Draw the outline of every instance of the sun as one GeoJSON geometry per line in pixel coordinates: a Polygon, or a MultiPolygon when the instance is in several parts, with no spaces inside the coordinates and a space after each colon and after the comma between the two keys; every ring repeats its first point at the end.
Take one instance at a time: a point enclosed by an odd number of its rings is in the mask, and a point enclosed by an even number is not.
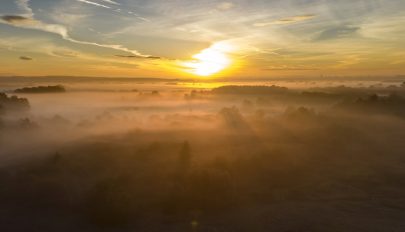
{"type": "Polygon", "coordinates": [[[199,76],[209,76],[217,73],[221,71],[230,66],[232,62],[230,58],[229,59],[228,54],[233,48],[227,43],[223,42],[219,42],[214,44],[210,47],[201,51],[201,52],[193,56],[193,60],[191,61],[184,62],[183,65],[185,67],[192,73],[199,76]]]}

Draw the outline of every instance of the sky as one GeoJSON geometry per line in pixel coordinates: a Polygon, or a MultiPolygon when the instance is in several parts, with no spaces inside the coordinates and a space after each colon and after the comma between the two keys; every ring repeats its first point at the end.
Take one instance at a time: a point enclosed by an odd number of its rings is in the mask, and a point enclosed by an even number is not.
{"type": "Polygon", "coordinates": [[[256,78],[298,76],[388,76],[405,74],[405,0],[236,0],[230,1],[192,0],[1,0],[0,8],[0,76],[50,76],[156,77],[163,78],[256,78]]]}

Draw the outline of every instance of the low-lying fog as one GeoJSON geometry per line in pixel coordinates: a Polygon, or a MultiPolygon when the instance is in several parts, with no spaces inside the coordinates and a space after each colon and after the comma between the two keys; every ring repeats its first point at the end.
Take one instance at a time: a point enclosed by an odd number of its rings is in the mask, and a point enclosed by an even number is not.
{"type": "Polygon", "coordinates": [[[2,187],[0,191],[0,231],[7,231],[405,231],[405,225],[405,124],[405,84],[400,82],[356,82],[328,81],[239,83],[235,85],[216,83],[147,82],[92,81],[47,83],[42,85],[62,84],[66,91],[58,93],[13,93],[14,89],[39,86],[29,83],[8,81],[0,88],[5,94],[0,95],[0,182],[2,187]]]}

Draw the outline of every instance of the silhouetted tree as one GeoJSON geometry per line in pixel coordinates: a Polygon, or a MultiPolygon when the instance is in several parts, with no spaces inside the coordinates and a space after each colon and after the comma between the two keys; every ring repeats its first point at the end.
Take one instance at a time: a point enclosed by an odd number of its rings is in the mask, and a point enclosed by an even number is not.
{"type": "Polygon", "coordinates": [[[132,214],[135,207],[134,204],[135,198],[130,194],[128,183],[123,179],[106,179],[95,185],[93,189],[90,190],[84,202],[84,214],[87,219],[95,225],[101,227],[126,227],[134,218],[132,214]]]}
{"type": "Polygon", "coordinates": [[[375,102],[379,100],[379,98],[377,94],[372,94],[374,95],[369,96],[368,101],[375,102]]]}
{"type": "Polygon", "coordinates": [[[184,142],[180,151],[179,156],[179,171],[183,172],[181,173],[186,173],[189,169],[191,165],[191,151],[190,146],[188,141],[184,141],[184,142]]]}
{"type": "Polygon", "coordinates": [[[16,96],[13,96],[9,97],[4,93],[0,93],[0,104],[3,108],[3,112],[6,112],[10,110],[25,110],[29,109],[29,103],[27,99],[25,98],[20,98],[16,96]]]}
{"type": "Polygon", "coordinates": [[[51,162],[54,163],[56,163],[60,162],[61,158],[62,158],[59,152],[55,152],[51,158],[51,162]]]}
{"type": "Polygon", "coordinates": [[[246,122],[244,118],[240,112],[238,108],[234,107],[228,108],[227,107],[220,110],[219,114],[223,120],[226,125],[233,129],[240,130],[249,130],[249,126],[246,122]]]}
{"type": "Polygon", "coordinates": [[[34,129],[39,127],[37,123],[34,122],[28,118],[24,118],[19,120],[19,126],[24,129],[34,129]]]}

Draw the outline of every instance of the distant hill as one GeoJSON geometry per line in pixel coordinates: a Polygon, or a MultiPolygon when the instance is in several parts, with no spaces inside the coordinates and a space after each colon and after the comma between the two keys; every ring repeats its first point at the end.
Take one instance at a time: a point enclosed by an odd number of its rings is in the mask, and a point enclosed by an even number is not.
{"type": "Polygon", "coordinates": [[[61,93],[66,92],[66,89],[61,85],[57,85],[53,86],[45,86],[31,87],[27,87],[14,90],[15,93],[61,93]]]}

